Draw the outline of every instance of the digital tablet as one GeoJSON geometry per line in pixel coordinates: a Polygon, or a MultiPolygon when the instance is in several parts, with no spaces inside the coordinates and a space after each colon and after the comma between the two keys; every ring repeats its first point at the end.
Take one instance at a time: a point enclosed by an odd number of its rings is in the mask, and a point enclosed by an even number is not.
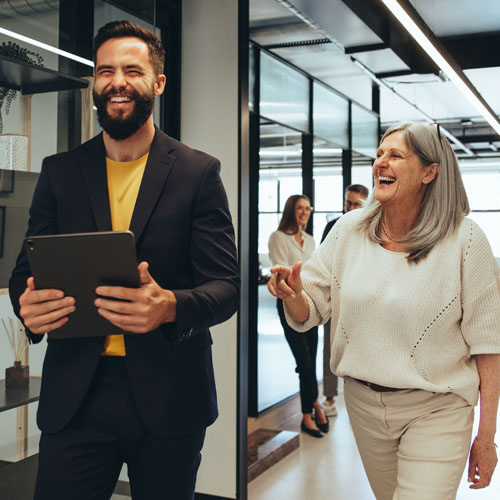
{"type": "Polygon", "coordinates": [[[27,254],[36,289],[58,289],[63,291],[65,295],[75,297],[77,309],[68,316],[69,320],[61,327],[49,333],[51,338],[68,338],[102,336],[112,334],[129,333],[123,331],[98,314],[94,301],[97,297],[95,290],[98,285],[108,285],[138,288],[140,284],[135,247],[135,241],[133,233],[129,231],[81,233],[56,235],[46,235],[29,237],[24,240],[24,247],[27,254]]]}

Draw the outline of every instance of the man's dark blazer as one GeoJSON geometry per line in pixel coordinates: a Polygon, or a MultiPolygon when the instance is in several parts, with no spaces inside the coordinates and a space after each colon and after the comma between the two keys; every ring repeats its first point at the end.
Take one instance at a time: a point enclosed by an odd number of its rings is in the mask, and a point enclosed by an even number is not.
{"type": "MultiPolygon", "coordinates": [[[[150,273],[160,286],[173,291],[177,300],[177,318],[175,323],[163,325],[151,333],[125,335],[126,361],[131,386],[139,412],[148,429],[161,436],[178,436],[197,431],[211,424],[218,417],[211,351],[212,342],[209,327],[228,319],[236,310],[239,299],[239,280],[233,228],[226,195],[219,174],[220,164],[215,158],[186,146],[156,129],[130,226],[135,235],[138,261],[148,261],[150,273]]],[[[106,231],[112,230],[108,194],[104,142],[101,134],[72,151],[45,158],[33,198],[27,235],[106,231]]],[[[55,433],[66,425],[79,407],[88,389],[102,352],[104,337],[56,340],[49,337],[42,377],[42,385],[37,420],[41,431],[55,433]]],[[[15,313],[19,316],[19,297],[25,289],[30,272],[25,252],[21,251],[9,284],[11,299],[15,313]]],[[[41,342],[43,336],[27,331],[31,343],[41,342]]]]}
{"type": "Polygon", "coordinates": [[[327,224],[324,229],[320,242],[321,243],[323,242],[330,231],[336,223],[340,218],[340,217],[333,219],[327,223],[327,224]]]}

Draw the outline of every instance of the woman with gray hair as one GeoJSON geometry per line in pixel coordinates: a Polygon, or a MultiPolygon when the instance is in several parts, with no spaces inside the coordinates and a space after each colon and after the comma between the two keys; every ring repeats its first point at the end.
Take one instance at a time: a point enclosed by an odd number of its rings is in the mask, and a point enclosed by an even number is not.
{"type": "Polygon", "coordinates": [[[299,261],[293,267],[275,266],[268,287],[273,295],[284,301],[287,320],[294,330],[303,331],[332,319],[331,370],[345,379],[345,401],[364,467],[377,500],[451,500],[455,498],[462,473],[469,455],[468,479],[473,489],[485,488],[490,482],[497,460],[494,440],[500,387],[500,271],[486,238],[478,226],[467,217],[469,206],[455,155],[448,141],[440,137],[439,126],[410,122],[390,127],[382,138],[373,167],[374,193],[364,208],[346,213],[301,270],[299,261]],[[480,426],[471,447],[473,412],[480,394],[480,426]]]}

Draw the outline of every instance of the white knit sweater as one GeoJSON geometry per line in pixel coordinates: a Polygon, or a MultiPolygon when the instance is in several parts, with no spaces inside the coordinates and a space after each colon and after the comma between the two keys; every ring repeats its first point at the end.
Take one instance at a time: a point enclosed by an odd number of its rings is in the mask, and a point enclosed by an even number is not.
{"type": "Polygon", "coordinates": [[[395,388],[418,388],[439,393],[454,392],[473,405],[477,404],[479,381],[474,355],[500,353],[500,271],[484,233],[472,220],[465,218],[456,234],[438,243],[426,258],[415,264],[409,264],[404,253],[391,252],[372,241],[356,228],[364,213],[362,209],[349,212],[338,221],[326,239],[303,267],[302,276],[304,291],[310,307],[310,316],[304,324],[286,318],[293,329],[303,331],[324,323],[331,317],[331,369],[337,376],[348,376],[395,388]]]}

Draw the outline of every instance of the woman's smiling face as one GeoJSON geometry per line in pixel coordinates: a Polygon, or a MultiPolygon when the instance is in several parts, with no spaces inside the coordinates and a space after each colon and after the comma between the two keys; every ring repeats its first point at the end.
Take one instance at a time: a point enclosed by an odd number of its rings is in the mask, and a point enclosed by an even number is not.
{"type": "Polygon", "coordinates": [[[295,215],[297,223],[301,228],[306,226],[311,214],[311,208],[310,204],[308,200],[304,198],[299,198],[295,205],[295,215]]]}
{"type": "Polygon", "coordinates": [[[437,164],[425,166],[416,153],[409,148],[405,141],[403,132],[397,131],[384,138],[377,151],[377,157],[373,165],[373,172],[375,184],[375,196],[378,201],[387,206],[420,206],[427,184],[432,181],[437,173],[437,164]]]}

